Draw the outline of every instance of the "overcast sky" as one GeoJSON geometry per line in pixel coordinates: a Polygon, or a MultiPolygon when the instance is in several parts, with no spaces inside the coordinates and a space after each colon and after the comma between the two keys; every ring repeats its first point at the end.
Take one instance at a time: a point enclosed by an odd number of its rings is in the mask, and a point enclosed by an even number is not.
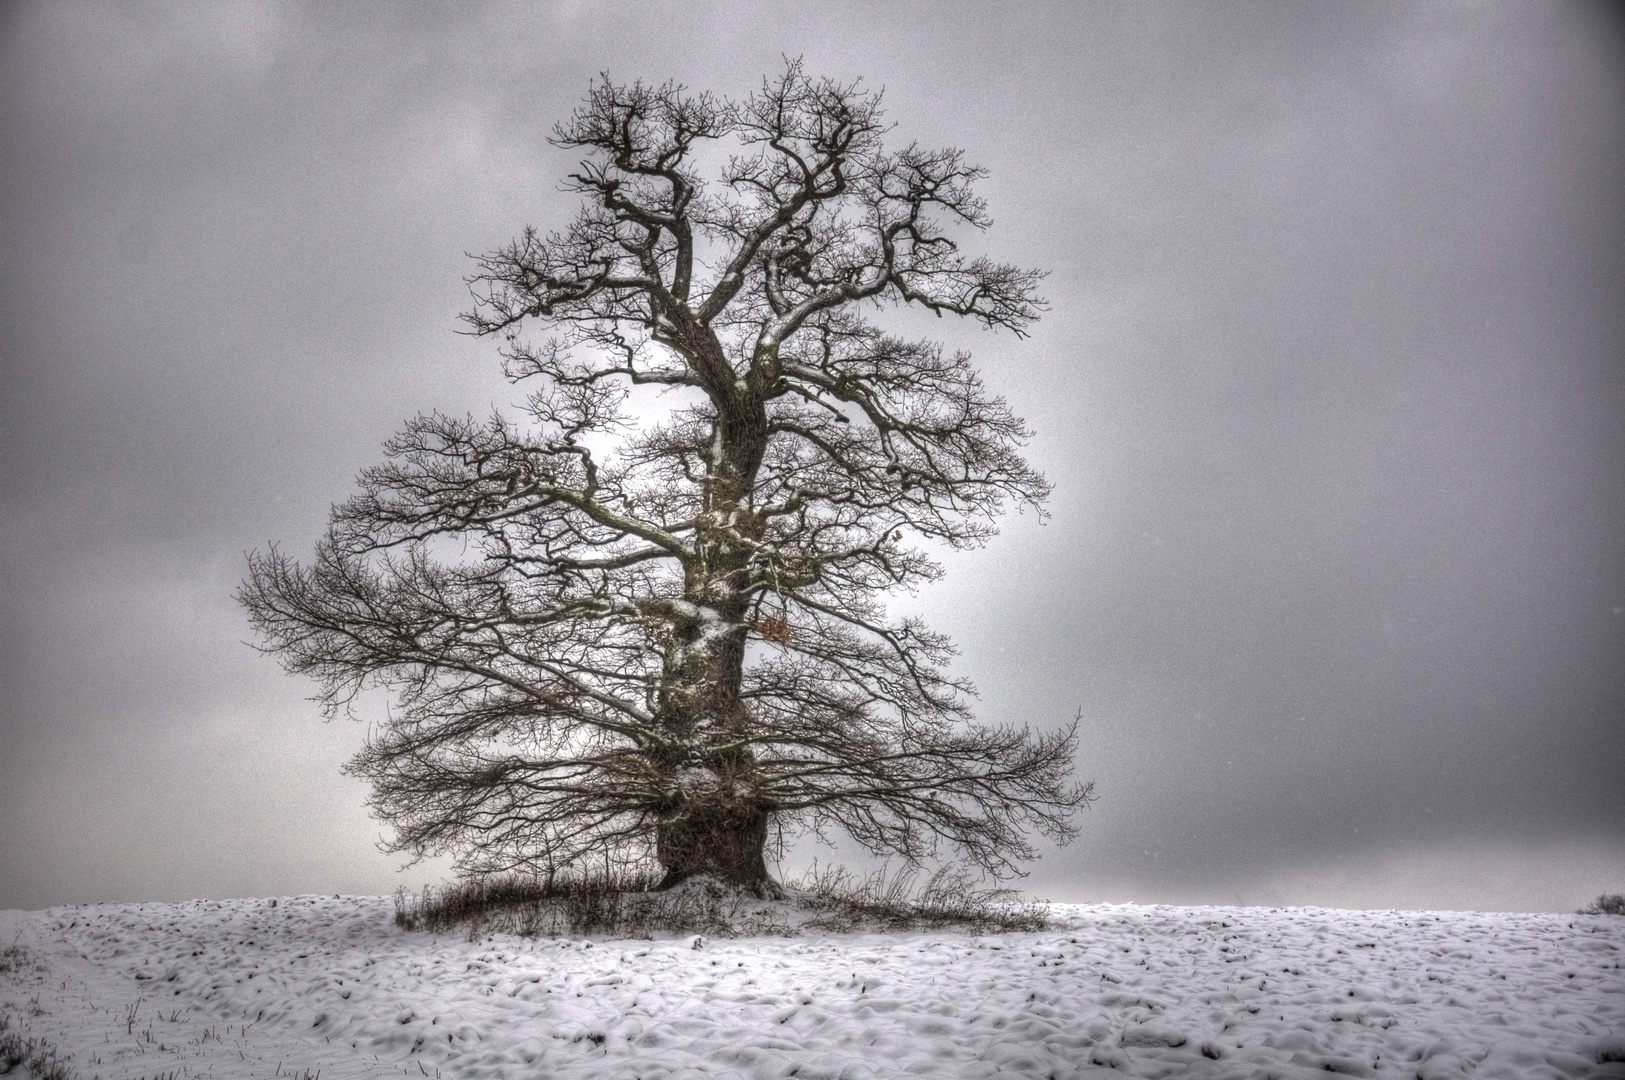
{"type": "Polygon", "coordinates": [[[1048,523],[1017,516],[986,550],[953,557],[946,581],[901,604],[956,637],[986,720],[1055,725],[1082,710],[1081,774],[1099,785],[1078,842],[1037,862],[1026,887],[1056,899],[1564,910],[1625,884],[1625,56],[1606,9],[1543,3],[1491,4],[233,4],[10,4],[0,9],[0,303],[0,491],[0,906],[415,888],[445,871],[379,855],[359,784],[339,774],[365,729],[321,720],[304,684],[254,652],[232,595],[249,551],[275,541],[303,555],[385,438],[420,408],[482,412],[518,397],[498,379],[491,345],[455,335],[468,257],[572,212],[555,182],[573,160],[544,142],[599,72],[741,94],[799,54],[811,71],[883,85],[896,140],[960,146],[986,167],[995,228],[980,241],[993,258],[1049,269],[1050,313],[1026,342],[945,322],[905,320],[976,354],[987,379],[1037,429],[1030,456],[1056,485],[1048,523]]]}

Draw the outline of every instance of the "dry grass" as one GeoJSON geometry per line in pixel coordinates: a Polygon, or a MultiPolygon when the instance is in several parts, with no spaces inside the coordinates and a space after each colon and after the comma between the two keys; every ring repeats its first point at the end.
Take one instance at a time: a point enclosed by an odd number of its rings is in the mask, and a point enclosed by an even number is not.
{"type": "Polygon", "coordinates": [[[663,892],[651,891],[659,876],[652,873],[625,871],[546,880],[515,875],[471,880],[441,888],[429,887],[415,897],[402,890],[396,893],[396,924],[404,929],[443,933],[461,929],[472,939],[494,933],[534,936],[587,935],[648,938],[661,934],[703,934],[721,936],[788,933],[789,927],[772,906],[706,877],[663,892]]]}
{"type": "Polygon", "coordinates": [[[1577,912],[1581,914],[1594,914],[1625,915],[1625,894],[1612,894],[1604,893],[1591,903],[1577,912]]]}
{"type": "Polygon", "coordinates": [[[426,887],[420,895],[397,891],[395,921],[403,930],[464,933],[472,940],[495,933],[529,936],[595,935],[628,938],[697,934],[719,937],[796,934],[802,927],[830,931],[894,931],[959,928],[978,934],[1042,930],[1048,925],[1045,905],[1020,901],[1011,890],[981,888],[967,871],[951,868],[940,869],[921,881],[914,870],[858,876],[840,867],[816,868],[790,884],[784,901],[762,900],[710,878],[698,877],[665,892],[651,891],[659,876],[651,872],[627,871],[545,879],[500,875],[441,887],[426,887]]]}
{"type": "Polygon", "coordinates": [[[793,886],[819,913],[808,925],[834,930],[878,930],[965,929],[977,934],[1040,931],[1048,927],[1047,905],[1021,900],[1013,890],[980,888],[975,877],[960,867],[942,867],[919,884],[918,872],[908,867],[891,874],[881,870],[860,878],[840,866],[820,869],[816,865],[793,886]]]}
{"type": "Polygon", "coordinates": [[[18,1032],[9,1032],[11,1018],[0,1013],[0,1074],[10,1074],[20,1066],[27,1071],[22,1074],[33,1080],[74,1080],[74,1073],[66,1066],[67,1055],[59,1055],[57,1050],[42,1039],[26,1039],[18,1032]]]}

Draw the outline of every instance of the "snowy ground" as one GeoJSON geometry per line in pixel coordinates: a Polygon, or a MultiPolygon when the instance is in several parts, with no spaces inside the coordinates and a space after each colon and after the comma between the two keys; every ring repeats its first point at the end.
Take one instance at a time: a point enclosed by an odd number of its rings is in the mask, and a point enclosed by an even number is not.
{"type": "Polygon", "coordinates": [[[1625,1077],[1625,918],[1592,916],[1056,905],[1053,931],[977,938],[954,933],[658,941],[466,939],[398,932],[389,898],[301,897],[292,899],[97,906],[0,913],[0,947],[21,946],[31,961],[0,978],[0,1014],[67,1053],[80,1080],[166,1077],[617,1077],[987,1077],[1164,1076],[1625,1077]]]}

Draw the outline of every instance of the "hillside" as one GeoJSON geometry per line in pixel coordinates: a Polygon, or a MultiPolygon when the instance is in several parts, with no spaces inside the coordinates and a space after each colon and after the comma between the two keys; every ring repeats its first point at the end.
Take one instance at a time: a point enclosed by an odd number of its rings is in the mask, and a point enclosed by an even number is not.
{"type": "Polygon", "coordinates": [[[399,931],[389,898],[309,897],[0,911],[0,941],[14,961],[0,979],[0,1010],[22,1034],[54,1044],[81,1080],[164,1077],[599,1077],[970,1077],[1182,1076],[1625,1077],[1625,919],[1602,916],[1055,905],[1049,932],[973,937],[961,932],[620,941],[452,937],[399,931]]]}

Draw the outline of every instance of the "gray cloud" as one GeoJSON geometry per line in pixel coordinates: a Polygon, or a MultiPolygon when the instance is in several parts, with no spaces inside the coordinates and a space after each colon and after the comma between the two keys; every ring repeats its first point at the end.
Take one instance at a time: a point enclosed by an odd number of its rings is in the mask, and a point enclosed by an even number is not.
{"type": "Polygon", "coordinates": [[[401,419],[423,408],[483,410],[509,398],[485,345],[453,334],[469,253],[570,212],[554,183],[570,159],[542,141],[598,71],[740,93],[791,53],[815,70],[883,83],[900,138],[959,145],[992,169],[993,253],[1050,270],[1051,314],[1025,343],[907,316],[898,323],[966,346],[1039,432],[1031,452],[1058,487],[1049,522],[1017,517],[987,551],[954,557],[943,585],[903,601],[955,635],[990,719],[1049,724],[1083,710],[1083,769],[1103,791],[1079,844],[1038,864],[1034,887],[1064,897],[1564,907],[1625,883],[1625,492],[1625,100],[1620,29],[1603,8],[1435,6],[713,5],[678,20],[656,5],[426,7],[34,4],[4,10],[0,169],[3,528],[0,532],[0,904],[392,888],[397,878],[339,765],[361,740],[359,727],[318,723],[301,687],[242,644],[248,630],[229,599],[246,551],[276,539],[301,551],[401,419]]]}

